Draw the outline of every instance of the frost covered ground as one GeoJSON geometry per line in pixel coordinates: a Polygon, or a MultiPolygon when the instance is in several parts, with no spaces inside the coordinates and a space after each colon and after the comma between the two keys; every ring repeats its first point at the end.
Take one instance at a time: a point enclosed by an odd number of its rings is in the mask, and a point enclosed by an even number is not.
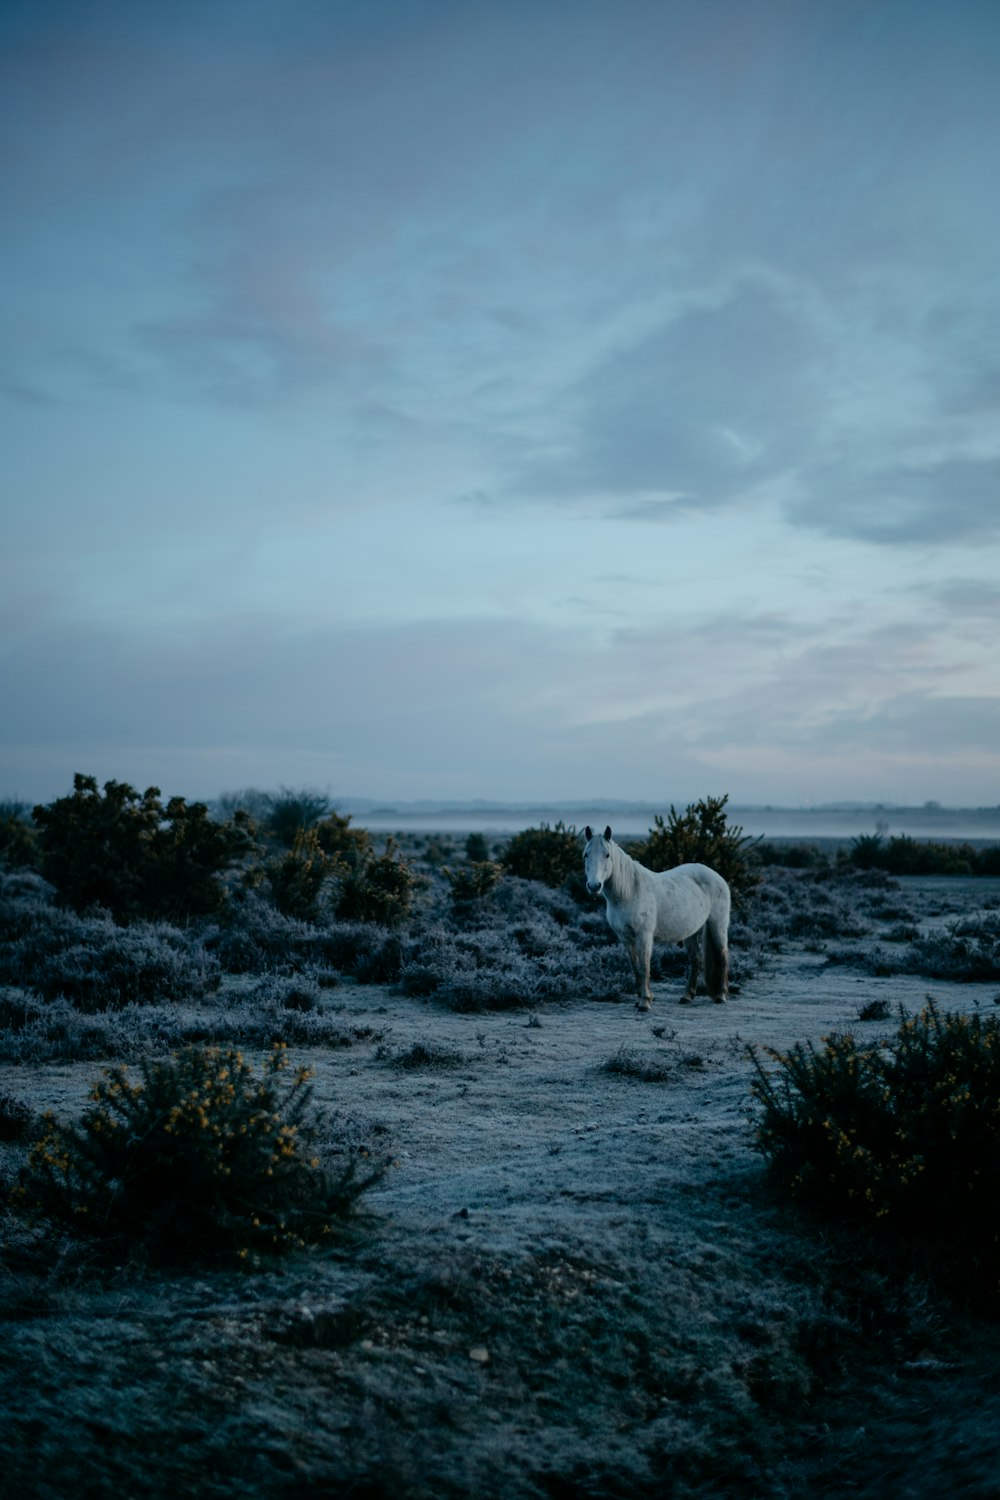
{"type": "MultiPolygon", "coordinates": [[[[964,1317],[837,1231],[799,1217],[771,1193],[751,1141],[748,1046],[777,1047],[859,1026],[873,1036],[893,1023],[858,1020],[873,999],[917,1010],[931,994],[943,1009],[994,1008],[1000,986],[889,972],[870,951],[902,954],[945,924],[994,922],[1000,882],[921,879],[854,895],[858,932],[844,937],[845,922],[794,922],[760,954],[728,1005],[677,1005],[682,979],[661,979],[651,1015],[638,1014],[626,995],[464,1013],[391,986],[340,979],[319,1001],[350,1045],[292,1047],[315,1071],[316,1097],[344,1133],[390,1151],[394,1162],[344,1247],[254,1276],[101,1270],[65,1246],[33,1267],[13,1256],[4,1267],[1,1456],[9,1494],[20,1496],[526,1496],[964,1496],[992,1500],[1000,1493],[1000,1371],[995,1328],[964,1317]]],[[[0,1093],[73,1116],[101,1064],[63,1059],[0,1066],[0,1093]]],[[[187,1008],[212,1014],[219,995],[187,1008]]],[[[228,977],[221,998],[246,981],[228,977]]]]}

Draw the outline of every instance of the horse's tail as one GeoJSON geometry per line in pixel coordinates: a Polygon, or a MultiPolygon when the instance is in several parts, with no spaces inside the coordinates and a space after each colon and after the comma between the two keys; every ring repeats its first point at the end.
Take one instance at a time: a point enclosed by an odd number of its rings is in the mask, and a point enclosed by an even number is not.
{"type": "Polygon", "coordinates": [[[728,931],[731,899],[729,887],[724,881],[717,898],[713,902],[713,908],[705,927],[705,953],[704,958],[706,986],[710,995],[716,998],[725,998],[728,992],[728,931]]]}
{"type": "Polygon", "coordinates": [[[728,991],[728,951],[725,935],[719,932],[710,920],[705,927],[705,943],[704,958],[706,987],[710,995],[715,998],[724,998],[728,991]]]}

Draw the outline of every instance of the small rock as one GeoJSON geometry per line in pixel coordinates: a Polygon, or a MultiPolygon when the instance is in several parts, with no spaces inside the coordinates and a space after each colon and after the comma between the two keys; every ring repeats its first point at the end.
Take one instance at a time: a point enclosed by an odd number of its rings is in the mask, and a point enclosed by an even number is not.
{"type": "Polygon", "coordinates": [[[483,1346],[473,1346],[468,1353],[468,1357],[475,1362],[484,1365],[489,1363],[490,1357],[488,1349],[483,1346]]]}

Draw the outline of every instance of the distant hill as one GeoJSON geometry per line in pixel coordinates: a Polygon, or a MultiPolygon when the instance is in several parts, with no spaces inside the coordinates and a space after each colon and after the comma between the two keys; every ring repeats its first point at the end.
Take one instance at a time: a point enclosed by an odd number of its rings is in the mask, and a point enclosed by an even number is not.
{"type": "MultiPolygon", "coordinates": [[[[337,808],[370,827],[389,830],[470,832],[479,831],[513,832],[526,827],[560,821],[580,829],[589,823],[601,827],[610,822],[617,831],[633,835],[647,832],[656,814],[667,815],[670,799],[657,803],[610,798],[571,799],[549,802],[512,802],[483,798],[462,800],[432,799],[388,801],[369,798],[334,797],[337,808]]],[[[977,808],[946,808],[933,801],[916,807],[887,803],[837,801],[804,807],[782,807],[764,804],[729,806],[730,822],[742,825],[748,834],[779,838],[849,838],[878,831],[921,838],[1000,839],[1000,806],[977,808]]],[[[686,805],[682,798],[674,800],[679,809],[686,805]]]]}

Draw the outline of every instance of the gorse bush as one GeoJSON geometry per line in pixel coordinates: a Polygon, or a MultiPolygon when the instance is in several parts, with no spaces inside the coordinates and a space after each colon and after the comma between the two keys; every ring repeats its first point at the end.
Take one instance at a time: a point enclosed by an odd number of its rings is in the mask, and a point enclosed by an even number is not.
{"type": "Polygon", "coordinates": [[[384,855],[369,854],[356,868],[348,870],[342,877],[335,908],[338,918],[349,921],[373,922],[388,926],[400,923],[409,912],[415,884],[415,877],[408,863],[397,855],[393,841],[389,838],[384,855]]]}
{"type": "Polygon", "coordinates": [[[19,1189],[22,1205],[80,1233],[111,1240],[156,1260],[225,1258],[249,1264],[330,1237],[363,1192],[377,1181],[385,1168],[351,1154],[337,1172],[324,1165],[320,1147],[321,1122],[312,1110],[307,1069],[299,1068],[286,1083],[287,1053],[279,1044],[258,1073],[235,1049],[194,1045],[165,1062],[143,1062],[134,1081],[123,1067],[110,1068],[91,1091],[91,1104],[77,1125],[66,1125],[47,1115],[45,1132],[31,1150],[19,1189]]]}
{"type": "Polygon", "coordinates": [[[745,834],[739,825],[730,826],[725,809],[729,795],[716,798],[708,798],[689,805],[681,815],[672,804],[666,822],[660,814],[654,816],[654,825],[645,841],[630,848],[637,860],[651,870],[663,871],[688,862],[704,863],[719,873],[729,883],[735,907],[744,908],[761,880],[751,855],[755,840],[745,834]]]}
{"type": "Polygon", "coordinates": [[[1000,1018],[943,1013],[932,1002],[918,1016],[901,1019],[894,1040],[859,1044],[851,1034],[828,1037],[819,1049],[799,1043],[787,1053],[768,1052],[779,1068],[768,1073],[757,1058],[752,1091],[761,1109],[755,1140],[777,1176],[794,1195],[839,1216],[880,1224],[905,1236],[942,1241],[962,1251],[967,1273],[979,1279],[992,1296],[1000,1295],[1000,1018]]]}
{"type": "Polygon", "coordinates": [[[210,819],[206,805],[173,798],[163,807],[158,788],[152,787],[140,796],[129,784],[108,780],[101,795],[94,777],[75,775],[73,794],[34,809],[34,820],[40,831],[41,871],[68,904],[78,910],[101,905],[122,922],[145,917],[175,920],[216,911],[226,899],[219,875],[254,849],[253,826],[246,814],[238,811],[230,823],[220,824],[210,819]]]}
{"type": "Polygon", "coordinates": [[[286,916],[303,920],[314,920],[318,915],[321,896],[326,885],[339,866],[322,848],[317,828],[302,828],[296,832],[291,848],[282,855],[269,859],[264,865],[276,906],[286,916]]]}
{"type": "Polygon", "coordinates": [[[579,875],[581,867],[582,847],[576,828],[559,821],[552,827],[545,823],[522,831],[513,836],[502,855],[502,865],[506,872],[519,878],[537,881],[554,888],[560,887],[568,880],[579,875]]]}
{"type": "Polygon", "coordinates": [[[445,866],[442,871],[450,886],[453,902],[458,906],[481,900],[495,890],[503,876],[503,868],[500,864],[486,860],[473,862],[465,866],[460,866],[453,870],[445,866]]]}
{"type": "Polygon", "coordinates": [[[352,826],[351,816],[332,811],[316,825],[315,832],[323,852],[339,863],[356,869],[371,853],[371,839],[366,829],[352,826]]]}

